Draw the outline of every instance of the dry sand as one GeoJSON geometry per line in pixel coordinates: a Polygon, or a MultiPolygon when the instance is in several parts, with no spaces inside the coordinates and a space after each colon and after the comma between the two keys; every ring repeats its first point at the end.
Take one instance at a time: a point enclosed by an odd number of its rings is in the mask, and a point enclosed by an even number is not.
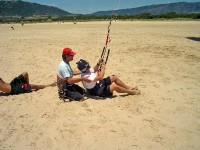
{"type": "MultiPolygon", "coordinates": [[[[62,150],[66,149],[93,150],[125,150],[129,149],[140,150],[200,150],[200,28],[200,21],[135,21],[129,22],[113,21],[110,34],[112,42],[108,44],[111,51],[107,66],[106,75],[115,74],[119,76],[123,81],[133,86],[137,85],[142,92],[141,95],[134,96],[114,93],[115,97],[104,99],[94,99],[90,98],[83,102],[64,102],[59,99],[57,93],[57,87],[51,87],[31,93],[12,96],[0,93],[0,150],[62,150]]],[[[61,60],[61,52],[64,47],[70,47],[78,53],[71,63],[74,68],[76,67],[75,62],[82,58],[89,60],[91,64],[95,64],[99,58],[104,45],[107,32],[108,21],[103,22],[87,22],[74,24],[72,23],[65,23],[25,24],[23,28],[20,24],[13,25],[16,30],[11,30],[11,25],[0,25],[0,77],[8,82],[24,71],[28,72],[30,76],[30,82],[37,84],[46,84],[56,80],[56,75],[57,67],[61,60]]]]}

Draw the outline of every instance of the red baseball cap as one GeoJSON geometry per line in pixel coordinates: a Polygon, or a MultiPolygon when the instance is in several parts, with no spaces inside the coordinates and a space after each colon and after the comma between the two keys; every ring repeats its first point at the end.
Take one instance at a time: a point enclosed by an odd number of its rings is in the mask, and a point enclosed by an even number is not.
{"type": "Polygon", "coordinates": [[[73,49],[69,48],[64,48],[62,54],[69,55],[75,56],[73,55],[77,54],[71,50],[73,49]]]}

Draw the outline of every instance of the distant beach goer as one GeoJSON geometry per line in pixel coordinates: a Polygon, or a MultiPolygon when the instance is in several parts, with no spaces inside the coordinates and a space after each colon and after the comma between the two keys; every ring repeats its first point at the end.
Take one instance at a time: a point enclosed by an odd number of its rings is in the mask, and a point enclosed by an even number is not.
{"type": "Polygon", "coordinates": [[[15,27],[11,26],[11,29],[14,30],[14,28],[15,27]]]}
{"type": "Polygon", "coordinates": [[[90,66],[88,62],[82,59],[81,60],[77,62],[77,67],[82,73],[81,72],[81,77],[89,77],[88,80],[89,78],[91,82],[88,82],[82,81],[83,85],[89,92],[92,95],[103,97],[105,97],[112,96],[114,91],[118,92],[119,93],[125,93],[133,95],[137,95],[140,94],[140,89],[139,91],[137,87],[132,87],[127,85],[122,81],[115,75],[111,75],[105,78],[104,79],[105,69],[105,63],[104,61],[100,59],[98,63],[92,68],[90,66]],[[103,61],[101,70],[98,71],[99,66],[102,61],[103,61]]]}
{"type": "Polygon", "coordinates": [[[4,82],[0,77],[0,91],[14,95],[22,93],[28,93],[32,91],[33,90],[37,90],[42,89],[49,86],[56,86],[56,82],[52,83],[53,84],[44,85],[40,85],[30,84],[29,81],[29,76],[27,72],[23,72],[22,74],[15,78],[9,83],[4,82]]]}
{"type": "Polygon", "coordinates": [[[74,77],[74,75],[80,75],[81,72],[78,70],[72,70],[71,66],[70,65],[70,61],[72,61],[74,56],[76,53],[70,48],[64,48],[62,54],[62,60],[58,67],[57,74],[57,82],[59,97],[64,100],[64,99],[75,100],[77,101],[82,100],[84,99],[85,89],[76,84],[74,84],[82,81],[86,82],[90,82],[90,80],[86,78],[89,78],[87,77],[74,77]]]}

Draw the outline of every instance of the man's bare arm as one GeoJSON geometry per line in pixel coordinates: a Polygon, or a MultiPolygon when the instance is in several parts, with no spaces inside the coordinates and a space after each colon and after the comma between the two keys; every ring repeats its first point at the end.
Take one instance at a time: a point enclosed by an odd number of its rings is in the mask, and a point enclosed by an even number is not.
{"type": "Polygon", "coordinates": [[[83,81],[88,82],[88,83],[92,81],[88,79],[90,77],[88,76],[85,77],[79,78],[68,78],[66,79],[67,83],[72,84],[77,83],[83,81]]]}

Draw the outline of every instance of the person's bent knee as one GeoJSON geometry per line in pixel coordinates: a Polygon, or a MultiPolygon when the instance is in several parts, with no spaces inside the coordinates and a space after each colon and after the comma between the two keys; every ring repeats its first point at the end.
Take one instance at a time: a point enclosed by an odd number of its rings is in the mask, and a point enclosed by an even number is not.
{"type": "Polygon", "coordinates": [[[119,78],[115,75],[111,75],[110,77],[111,81],[115,81],[119,78]]]}
{"type": "Polygon", "coordinates": [[[73,99],[71,100],[79,101],[84,99],[84,96],[77,92],[72,92],[72,94],[71,92],[69,96],[73,99]]]}
{"type": "Polygon", "coordinates": [[[110,75],[109,77],[112,79],[116,78],[116,75],[110,75]]]}
{"type": "Polygon", "coordinates": [[[113,82],[110,86],[110,92],[116,91],[117,87],[119,86],[114,83],[113,82]]]}
{"type": "Polygon", "coordinates": [[[28,72],[24,72],[21,74],[25,77],[29,76],[28,75],[28,72]]]}

